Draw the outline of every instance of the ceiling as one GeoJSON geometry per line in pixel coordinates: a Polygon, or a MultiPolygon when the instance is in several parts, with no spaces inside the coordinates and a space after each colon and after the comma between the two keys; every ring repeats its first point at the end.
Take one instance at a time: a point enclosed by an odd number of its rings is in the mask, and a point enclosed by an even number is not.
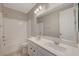
{"type": "Polygon", "coordinates": [[[21,12],[26,13],[27,13],[37,4],[33,3],[4,3],[4,6],[9,8],[14,9],[21,12]]]}

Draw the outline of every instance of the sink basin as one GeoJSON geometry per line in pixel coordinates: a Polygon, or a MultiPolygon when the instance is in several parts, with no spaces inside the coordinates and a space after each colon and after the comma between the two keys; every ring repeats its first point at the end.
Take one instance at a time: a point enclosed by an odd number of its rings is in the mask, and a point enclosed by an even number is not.
{"type": "Polygon", "coordinates": [[[45,43],[45,46],[48,46],[49,48],[54,49],[58,51],[64,52],[65,50],[65,48],[60,46],[53,43],[45,43]]]}
{"type": "Polygon", "coordinates": [[[52,41],[42,38],[38,39],[38,37],[36,38],[36,42],[38,40],[38,43],[40,43],[46,46],[51,49],[58,50],[56,51],[64,52],[65,50],[66,49],[58,44],[57,46],[53,41],[52,41]]]}

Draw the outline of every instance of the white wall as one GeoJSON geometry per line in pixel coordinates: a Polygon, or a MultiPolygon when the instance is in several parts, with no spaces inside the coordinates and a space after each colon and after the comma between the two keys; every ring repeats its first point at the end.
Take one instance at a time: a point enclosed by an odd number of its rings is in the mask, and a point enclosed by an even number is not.
{"type": "Polygon", "coordinates": [[[31,34],[31,20],[27,20],[27,36],[30,36],[31,34]]]}

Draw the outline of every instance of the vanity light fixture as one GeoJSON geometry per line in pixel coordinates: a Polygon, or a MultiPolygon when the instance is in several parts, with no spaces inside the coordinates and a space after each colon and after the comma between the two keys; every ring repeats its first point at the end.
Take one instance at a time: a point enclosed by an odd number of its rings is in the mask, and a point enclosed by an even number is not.
{"type": "Polygon", "coordinates": [[[42,6],[39,6],[39,9],[42,10],[42,6]]]}
{"type": "Polygon", "coordinates": [[[37,14],[43,9],[42,6],[40,6],[33,12],[36,14],[37,14]]]}
{"type": "Polygon", "coordinates": [[[36,15],[39,11],[39,10],[38,7],[34,12],[36,15]]]}

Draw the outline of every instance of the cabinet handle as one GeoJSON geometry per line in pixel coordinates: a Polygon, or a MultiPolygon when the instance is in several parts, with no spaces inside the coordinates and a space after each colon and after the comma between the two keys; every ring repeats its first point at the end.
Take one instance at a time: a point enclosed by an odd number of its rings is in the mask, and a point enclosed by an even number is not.
{"type": "Polygon", "coordinates": [[[30,49],[32,49],[31,47],[30,49]]]}
{"type": "Polygon", "coordinates": [[[2,38],[5,38],[5,36],[2,36],[2,38]]]}
{"type": "Polygon", "coordinates": [[[5,41],[4,39],[3,41],[5,41]]]}
{"type": "Polygon", "coordinates": [[[35,50],[32,51],[35,52],[35,50]]]}

